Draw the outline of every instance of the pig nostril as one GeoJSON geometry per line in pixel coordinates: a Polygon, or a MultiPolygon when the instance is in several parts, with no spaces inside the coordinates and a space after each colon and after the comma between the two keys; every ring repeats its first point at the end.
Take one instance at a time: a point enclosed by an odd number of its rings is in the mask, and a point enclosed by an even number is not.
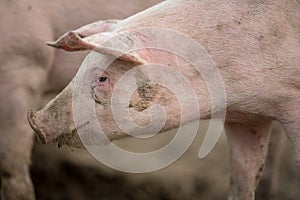
{"type": "Polygon", "coordinates": [[[107,79],[107,77],[99,77],[98,80],[100,82],[105,82],[107,79]]]}

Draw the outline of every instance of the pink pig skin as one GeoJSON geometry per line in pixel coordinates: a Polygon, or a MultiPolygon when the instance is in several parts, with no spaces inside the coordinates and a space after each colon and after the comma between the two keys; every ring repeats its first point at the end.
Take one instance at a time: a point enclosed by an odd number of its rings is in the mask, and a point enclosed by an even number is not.
{"type": "MultiPolygon", "coordinates": [[[[227,104],[226,130],[231,151],[232,175],[228,199],[233,200],[241,199],[246,200],[253,200],[255,191],[263,170],[272,122],[277,121],[281,123],[291,143],[297,163],[300,167],[300,127],[299,123],[300,113],[299,105],[300,101],[300,2],[295,0],[283,1],[222,1],[170,0],[130,17],[112,26],[105,36],[126,30],[145,27],[166,28],[186,34],[203,46],[209,53],[222,75],[226,90],[227,104]]],[[[67,133],[65,143],[72,144],[76,131],[72,117],[71,100],[73,84],[73,82],[41,111],[29,113],[29,121],[43,142],[58,141],[63,137],[62,133],[67,133]]],[[[134,55],[125,55],[113,63],[107,71],[108,77],[112,82],[116,81],[121,75],[144,60],[150,62],[169,64],[189,79],[197,94],[198,101],[201,102],[201,118],[209,118],[211,112],[209,95],[203,79],[181,62],[175,62],[173,57],[168,54],[150,50],[146,51],[141,50],[134,55]]],[[[136,121],[143,124],[145,119],[139,115],[144,109],[139,102],[141,101],[147,105],[153,103],[164,104],[168,116],[163,131],[179,126],[180,109],[175,98],[164,89],[158,88],[155,97],[150,100],[141,100],[138,95],[133,96],[131,110],[136,121]]],[[[60,40],[50,45],[70,51],[75,46],[73,50],[88,49],[94,49],[100,53],[115,56],[117,52],[108,50],[101,46],[102,37],[101,33],[81,37],[74,31],[64,36],[70,41],[65,43],[60,40]]],[[[96,104],[97,117],[110,140],[125,136],[114,124],[112,114],[105,109],[106,105],[96,104]]],[[[125,40],[113,45],[128,45],[128,41],[151,43],[155,40],[155,36],[140,38],[138,32],[134,40],[125,40]]],[[[196,120],[200,118],[192,113],[186,121],[196,120]]]]}

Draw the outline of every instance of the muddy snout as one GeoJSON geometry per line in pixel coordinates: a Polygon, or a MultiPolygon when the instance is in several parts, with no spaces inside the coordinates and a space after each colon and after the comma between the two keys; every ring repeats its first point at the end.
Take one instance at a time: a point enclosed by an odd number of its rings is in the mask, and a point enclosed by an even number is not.
{"type": "Polygon", "coordinates": [[[45,144],[47,143],[46,136],[42,131],[43,130],[39,129],[36,123],[37,115],[37,113],[33,111],[28,111],[27,114],[27,118],[29,123],[31,127],[34,131],[38,139],[41,143],[45,144]]]}

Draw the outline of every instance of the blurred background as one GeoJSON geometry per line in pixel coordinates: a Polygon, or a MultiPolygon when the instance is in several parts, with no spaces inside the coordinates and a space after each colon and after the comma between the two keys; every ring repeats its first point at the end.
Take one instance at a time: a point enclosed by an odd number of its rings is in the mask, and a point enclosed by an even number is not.
{"type": "MultiPolygon", "coordinates": [[[[5,171],[3,163],[9,160],[19,160],[18,154],[9,154],[8,147],[12,149],[17,147],[26,151],[30,148],[26,146],[18,146],[18,142],[23,140],[24,131],[32,133],[26,119],[26,110],[34,108],[31,104],[23,104],[19,102],[3,100],[12,95],[20,95],[17,90],[6,91],[4,87],[11,84],[13,88],[22,87],[15,82],[21,77],[24,85],[37,76],[44,79],[37,83],[44,82],[43,88],[37,84],[30,87],[38,87],[35,93],[29,93],[28,102],[34,102],[41,107],[65,87],[74,75],[86,53],[67,53],[59,50],[45,55],[47,66],[41,76],[33,71],[32,67],[28,65],[22,66],[21,74],[9,73],[16,67],[7,65],[6,59],[10,61],[20,56],[20,49],[24,48],[26,51],[36,44],[39,49],[24,55],[31,59],[43,59],[40,52],[49,51],[44,42],[57,39],[61,34],[91,22],[102,19],[122,19],[159,2],[162,0],[79,0],[75,1],[64,0],[41,1],[31,0],[20,1],[10,0],[0,0],[0,33],[1,37],[0,64],[0,106],[17,109],[21,118],[14,115],[7,119],[7,114],[2,114],[0,118],[0,151],[1,175],[5,171]],[[16,130],[16,134],[12,134],[10,130],[11,123],[16,130]],[[20,124],[25,124],[22,128],[20,124]]],[[[156,172],[145,174],[129,174],[116,171],[104,166],[92,157],[83,149],[59,148],[55,145],[41,145],[35,140],[31,158],[30,174],[38,200],[151,200],[192,200],[196,199],[215,200],[226,199],[230,176],[229,151],[224,133],[211,153],[205,159],[199,160],[198,153],[207,129],[208,121],[202,121],[199,130],[197,137],[193,144],[179,160],[170,166],[156,172]]],[[[275,147],[280,156],[275,164],[273,173],[272,200],[300,200],[300,174],[293,163],[285,136],[280,136],[281,145],[275,147]]],[[[123,148],[138,152],[150,151],[158,148],[169,142],[177,131],[173,130],[142,141],[129,138],[121,140],[115,143],[123,148]]],[[[12,162],[22,166],[22,163],[12,162]]],[[[19,166],[7,165],[13,168],[19,166]]]]}

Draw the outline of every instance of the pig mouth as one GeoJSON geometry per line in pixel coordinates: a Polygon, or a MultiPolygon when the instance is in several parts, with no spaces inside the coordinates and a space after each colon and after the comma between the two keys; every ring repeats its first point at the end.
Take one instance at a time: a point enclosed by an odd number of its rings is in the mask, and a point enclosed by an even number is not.
{"type": "MultiPolygon", "coordinates": [[[[77,129],[75,128],[68,133],[63,133],[56,137],[52,139],[48,137],[47,139],[47,135],[42,129],[42,128],[37,125],[37,112],[32,111],[28,111],[27,114],[27,119],[31,127],[34,131],[37,138],[40,143],[46,144],[51,142],[52,143],[57,143],[58,147],[63,147],[61,146],[68,147],[83,148],[83,145],[77,133],[77,129]]],[[[88,120],[87,122],[78,127],[79,128],[80,128],[90,123],[89,122],[88,120]]]]}
{"type": "Polygon", "coordinates": [[[77,129],[73,129],[70,133],[64,133],[60,135],[51,142],[56,143],[58,143],[57,144],[59,148],[63,147],[78,148],[84,148],[84,146],[81,141],[80,138],[77,133],[77,129]]]}
{"type": "Polygon", "coordinates": [[[40,130],[36,124],[36,113],[32,111],[28,111],[27,114],[27,118],[29,123],[31,127],[34,131],[35,132],[38,139],[41,143],[46,144],[47,142],[46,135],[41,131],[43,130],[40,130]]]}

